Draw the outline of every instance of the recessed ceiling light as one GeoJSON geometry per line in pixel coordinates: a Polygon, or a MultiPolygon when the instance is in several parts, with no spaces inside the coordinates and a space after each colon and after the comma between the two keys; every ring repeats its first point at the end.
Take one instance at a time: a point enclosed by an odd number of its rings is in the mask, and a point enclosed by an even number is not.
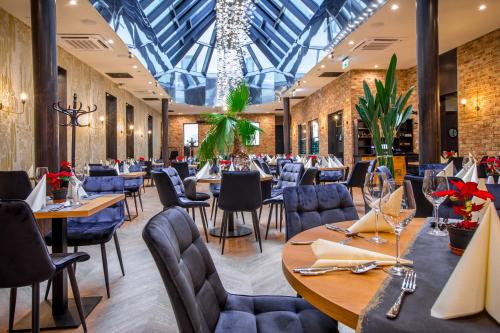
{"type": "Polygon", "coordinates": [[[324,66],[323,64],[319,67],[324,68],[325,68],[325,64],[324,66]]]}
{"type": "Polygon", "coordinates": [[[132,69],[137,69],[139,67],[136,65],[131,66],[134,68],[132,69]]]}
{"type": "Polygon", "coordinates": [[[394,4],[391,6],[391,10],[395,11],[399,9],[399,5],[398,4],[394,4]]]}
{"type": "Polygon", "coordinates": [[[353,45],[354,43],[353,39],[352,41],[351,39],[348,43],[349,45],[353,45]]]}
{"type": "Polygon", "coordinates": [[[482,4],[478,7],[479,11],[483,11],[483,10],[487,9],[487,6],[484,4],[482,4]]]}
{"type": "Polygon", "coordinates": [[[374,66],[374,68],[378,68],[379,67],[376,63],[374,66]]]}
{"type": "Polygon", "coordinates": [[[68,4],[69,2],[69,5],[74,5],[72,6],[77,5],[77,0],[69,0],[68,4]]]}
{"type": "Polygon", "coordinates": [[[149,81],[148,84],[151,85],[152,83],[152,81],[149,81]]]}
{"type": "Polygon", "coordinates": [[[307,81],[305,80],[301,81],[304,83],[307,83],[307,81]]]}
{"type": "Polygon", "coordinates": [[[163,96],[163,93],[159,93],[160,96],[163,96]]]}
{"type": "Polygon", "coordinates": [[[114,40],[113,39],[109,39],[107,42],[110,44],[113,44],[114,42],[114,40]]]}

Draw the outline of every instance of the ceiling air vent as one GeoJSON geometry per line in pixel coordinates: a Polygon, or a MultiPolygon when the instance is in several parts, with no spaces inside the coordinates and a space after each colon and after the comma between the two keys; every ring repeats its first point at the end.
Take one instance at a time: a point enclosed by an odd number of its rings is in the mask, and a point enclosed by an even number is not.
{"type": "Polygon", "coordinates": [[[276,109],[273,110],[275,111],[284,111],[284,109],[280,108],[276,109]]]}
{"type": "Polygon", "coordinates": [[[98,35],[69,34],[59,34],[58,39],[62,42],[64,46],[69,46],[71,49],[79,51],[104,51],[111,50],[110,46],[102,36],[98,35]]]}
{"type": "Polygon", "coordinates": [[[142,99],[145,101],[159,101],[159,98],[151,97],[146,97],[142,99]]]}
{"type": "Polygon", "coordinates": [[[334,78],[339,76],[344,73],[342,72],[325,72],[321,74],[317,77],[327,77],[332,78],[332,77],[334,78]]]}
{"type": "Polygon", "coordinates": [[[131,74],[124,72],[120,72],[116,73],[105,73],[112,78],[133,78],[133,76],[131,76],[131,74]]]}
{"type": "Polygon", "coordinates": [[[353,51],[381,51],[386,49],[403,40],[399,38],[370,38],[372,39],[365,40],[359,43],[355,46],[354,45],[353,51]]]}
{"type": "Polygon", "coordinates": [[[176,111],[173,110],[168,110],[168,112],[172,113],[176,111]]]}
{"type": "Polygon", "coordinates": [[[291,96],[290,99],[303,99],[306,97],[304,96],[291,96]]]}

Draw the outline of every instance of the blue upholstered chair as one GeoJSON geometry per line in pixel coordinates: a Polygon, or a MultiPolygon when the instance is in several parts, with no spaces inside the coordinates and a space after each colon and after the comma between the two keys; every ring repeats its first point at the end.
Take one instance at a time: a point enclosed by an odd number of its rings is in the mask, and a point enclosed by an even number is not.
{"type": "Polygon", "coordinates": [[[340,182],[348,188],[352,197],[352,188],[356,187],[362,190],[364,185],[365,177],[366,173],[374,171],[375,163],[375,159],[370,161],[360,161],[356,162],[351,173],[350,173],[345,182],[340,182]]]}
{"type": "Polygon", "coordinates": [[[383,166],[378,166],[376,169],[376,171],[382,174],[385,174],[388,180],[392,180],[393,178],[393,176],[390,170],[387,166],[381,165],[383,166]]]}
{"type": "MultiPolygon", "coordinates": [[[[136,212],[137,212],[137,198],[139,198],[139,202],[141,207],[141,211],[143,211],[143,207],[141,195],[141,188],[143,187],[144,183],[143,177],[139,177],[135,178],[129,178],[125,179],[124,186],[125,192],[128,197],[132,197],[134,200],[136,212]]],[[[129,167],[129,172],[142,172],[142,166],[139,164],[134,164],[129,167]]]]}
{"type": "Polygon", "coordinates": [[[324,171],[320,171],[319,176],[319,182],[322,183],[332,182],[336,182],[344,180],[344,175],[343,171],[333,170],[326,170],[324,171]]]}
{"type": "Polygon", "coordinates": [[[262,333],[298,332],[333,333],[338,332],[337,322],[320,312],[303,299],[284,296],[246,296],[227,293],[223,286],[209,252],[190,216],[181,208],[171,208],[153,217],[144,228],[143,237],[156,263],[166,288],[175,314],[179,332],[184,333],[206,333],[210,332],[223,333],[243,332],[262,333]]]}
{"type": "Polygon", "coordinates": [[[218,201],[220,193],[220,184],[209,184],[209,189],[212,195],[212,201],[211,218],[214,222],[214,227],[216,220],[218,207],[218,201]],[[214,214],[215,211],[215,218],[213,218],[214,214]]]}
{"type": "Polygon", "coordinates": [[[500,215],[500,184],[487,184],[486,186],[488,191],[492,194],[495,198],[494,204],[498,214],[500,215]]]}
{"type": "Polygon", "coordinates": [[[417,174],[421,177],[423,177],[425,173],[425,170],[443,170],[446,166],[446,164],[434,163],[436,164],[423,164],[419,165],[419,174],[417,174]]]}
{"type": "Polygon", "coordinates": [[[314,168],[312,167],[305,170],[300,180],[298,185],[314,185],[314,181],[315,181],[319,171],[317,168],[314,168]]]}
{"type": "Polygon", "coordinates": [[[286,163],[281,171],[277,185],[272,189],[270,198],[263,201],[263,205],[269,204],[270,206],[265,238],[267,240],[269,228],[271,221],[273,210],[274,209],[275,214],[275,218],[276,228],[278,228],[278,210],[280,215],[279,222],[279,229],[281,233],[283,214],[283,190],[288,187],[294,186],[298,186],[302,177],[304,173],[304,165],[301,163],[286,163]]]}
{"type": "Polygon", "coordinates": [[[170,167],[171,168],[165,168],[160,171],[153,171],[152,174],[153,179],[156,185],[160,200],[165,210],[171,207],[178,206],[186,209],[189,213],[189,209],[192,209],[193,221],[195,218],[195,209],[199,208],[201,218],[207,243],[209,241],[207,231],[208,225],[208,221],[205,208],[209,206],[208,202],[193,200],[186,197],[184,189],[183,183],[175,169],[170,167]]]}
{"type": "MultiPolygon", "coordinates": [[[[109,299],[110,295],[106,249],[105,244],[112,239],[114,239],[122,275],[125,276],[124,269],[117,233],[117,229],[123,224],[125,219],[124,208],[124,202],[122,201],[108,207],[89,217],[81,218],[69,218],[67,222],[67,234],[68,246],[73,246],[76,253],[80,246],[100,245],[107,295],[109,299]]],[[[105,194],[124,194],[124,179],[118,176],[110,177],[86,177],[83,183],[83,187],[88,195],[105,194]]],[[[52,245],[52,233],[48,233],[44,238],[48,245],[52,245]]],[[[47,297],[50,286],[47,287],[46,297],[47,297]]]]}
{"type": "Polygon", "coordinates": [[[286,232],[286,241],[302,231],[329,223],[333,223],[358,219],[358,215],[352,199],[348,191],[345,186],[338,184],[328,184],[326,185],[289,187],[284,190],[283,194],[285,210],[286,232]]]}
{"type": "Polygon", "coordinates": [[[278,158],[276,161],[276,176],[278,176],[279,177],[281,173],[284,166],[289,163],[293,163],[293,161],[292,159],[282,158],[278,158]]]}

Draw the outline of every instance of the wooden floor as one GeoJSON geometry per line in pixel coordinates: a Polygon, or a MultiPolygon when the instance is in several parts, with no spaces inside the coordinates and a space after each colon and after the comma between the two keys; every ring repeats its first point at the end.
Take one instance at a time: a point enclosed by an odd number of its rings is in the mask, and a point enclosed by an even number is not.
{"type": "MultiPolygon", "coordinates": [[[[144,211],[140,213],[138,218],[123,225],[118,231],[125,269],[125,277],[121,275],[118,260],[113,242],[106,243],[107,249],[110,280],[111,298],[106,297],[100,250],[99,246],[84,247],[79,250],[89,252],[91,257],[89,261],[78,265],[77,278],[82,296],[91,296],[100,295],[104,298],[87,319],[88,332],[119,333],[135,332],[178,332],[174,314],[160,276],[151,256],[141,236],[142,230],[146,222],[161,210],[161,205],[155,188],[147,188],[143,195],[144,211]]],[[[277,232],[273,223],[268,240],[263,241],[263,254],[259,253],[257,244],[253,235],[227,241],[224,257],[220,255],[220,247],[217,238],[211,238],[208,247],[224,285],[229,292],[254,295],[264,294],[277,295],[295,295],[294,291],[288,284],[281,271],[281,252],[284,241],[284,233],[277,232]]],[[[31,308],[31,287],[19,288],[16,312],[16,321],[29,312],[31,308]]],[[[9,294],[7,289],[0,289],[0,332],[6,332],[8,325],[8,308],[9,294]]],[[[362,198],[360,192],[355,192],[355,202],[359,213],[362,213],[362,198]]],[[[265,207],[261,220],[261,232],[264,237],[268,211],[265,207]]],[[[200,185],[198,190],[208,192],[207,185],[200,185]]],[[[60,332],[83,332],[82,328],[74,330],[65,330],[60,332]]],[[[41,288],[41,298],[46,288],[44,283],[41,288]]],[[[220,224],[221,214],[217,214],[217,225],[220,224]]],[[[201,230],[200,219],[197,215],[197,223],[201,230]]],[[[247,224],[251,219],[249,213],[246,217],[247,224]]],[[[342,332],[349,332],[348,328],[342,328],[342,332]]],[[[129,201],[132,210],[133,203],[129,201]]]]}

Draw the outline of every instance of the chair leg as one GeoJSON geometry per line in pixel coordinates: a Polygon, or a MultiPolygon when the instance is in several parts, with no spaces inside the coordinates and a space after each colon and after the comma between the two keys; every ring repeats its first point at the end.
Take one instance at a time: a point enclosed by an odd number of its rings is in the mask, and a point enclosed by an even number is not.
{"type": "Polygon", "coordinates": [[[282,231],[282,227],[283,215],[283,204],[280,204],[280,220],[279,227],[280,225],[279,229],[280,233],[282,231]]]}
{"type": "Polygon", "coordinates": [[[40,300],[38,299],[40,298],[39,291],[40,293],[39,287],[39,283],[34,283],[32,286],[32,332],[37,333],[41,332],[40,331],[39,320],[39,304],[40,300]]]}
{"type": "Polygon", "coordinates": [[[210,220],[208,218],[207,211],[206,213],[206,208],[204,207],[202,207],[202,210],[205,221],[205,224],[208,231],[209,225],[210,220]]]}
{"type": "Polygon", "coordinates": [[[224,250],[226,238],[226,232],[229,216],[228,218],[228,214],[232,214],[233,213],[228,213],[224,212],[225,216],[225,219],[223,219],[223,224],[221,232],[222,242],[221,255],[225,254],[224,253],[224,250]]]}
{"type": "Polygon", "coordinates": [[[269,214],[268,221],[266,229],[265,239],[267,240],[268,236],[269,229],[271,221],[272,215],[274,204],[271,204],[270,206],[270,210],[269,214]]]}
{"type": "Polygon", "coordinates": [[[215,206],[215,199],[217,198],[213,197],[212,198],[212,203],[211,207],[212,205],[211,210],[211,215],[210,219],[214,218],[213,217],[215,206]]]}
{"type": "Polygon", "coordinates": [[[223,243],[222,242],[222,239],[224,234],[223,233],[223,229],[226,216],[226,214],[223,210],[223,214],[222,218],[220,231],[219,244],[223,243]]]}
{"type": "MultiPolygon", "coordinates": [[[[78,246],[74,246],[74,253],[78,252],[78,246]]],[[[75,261],[74,265],[74,269],[76,275],[76,273],[77,264],[75,261]]]]}
{"type": "Polygon", "coordinates": [[[258,218],[260,223],[260,221],[263,208],[263,206],[262,204],[259,210],[259,213],[258,218]]]}
{"type": "Polygon", "coordinates": [[[9,313],[9,331],[10,333],[13,329],[14,321],[15,317],[15,313],[17,294],[17,288],[11,288],[10,290],[10,294],[9,313]]]}
{"type": "Polygon", "coordinates": [[[142,213],[143,211],[143,207],[141,195],[140,190],[140,188],[138,192],[137,191],[138,195],[139,201],[141,209],[142,213]]]}
{"type": "Polygon", "coordinates": [[[133,197],[135,205],[135,209],[137,215],[138,213],[137,198],[137,193],[135,192],[133,192],[133,197]]]}
{"type": "Polygon", "coordinates": [[[215,214],[213,222],[214,228],[215,226],[217,217],[218,209],[218,200],[219,200],[217,197],[216,201],[215,210],[215,214]]]}
{"type": "Polygon", "coordinates": [[[131,221],[132,221],[132,220],[128,204],[127,198],[124,199],[126,200],[124,200],[128,216],[128,220],[131,221]]]}
{"type": "Polygon", "coordinates": [[[67,268],[68,272],[68,274],[71,286],[73,292],[74,300],[76,304],[78,312],[82,327],[85,333],[86,331],[87,333],[87,328],[85,318],[81,301],[81,299],[77,282],[75,277],[75,273],[72,266],[70,264],[67,268]]]}
{"type": "Polygon", "coordinates": [[[124,269],[124,267],[122,259],[121,251],[118,239],[116,232],[115,232],[113,236],[114,241],[116,250],[117,252],[118,257],[120,266],[122,272],[122,276],[125,276],[124,269]]]}
{"type": "Polygon", "coordinates": [[[105,245],[103,242],[101,245],[101,253],[103,265],[103,268],[105,280],[107,295],[108,298],[110,298],[109,278],[108,277],[108,268],[106,250],[105,245]]]}
{"type": "Polygon", "coordinates": [[[192,213],[193,221],[196,222],[195,212],[195,208],[193,206],[192,211],[192,213]]]}
{"type": "Polygon", "coordinates": [[[256,211],[255,210],[251,212],[252,214],[252,218],[256,235],[257,240],[258,240],[260,251],[262,254],[262,245],[260,233],[259,222],[256,211]]]}
{"type": "Polygon", "coordinates": [[[247,224],[245,222],[244,213],[242,210],[241,213],[243,224],[247,224]]]}
{"type": "Polygon", "coordinates": [[[278,228],[278,212],[279,204],[276,204],[275,207],[275,224],[277,230],[278,228]]]}
{"type": "Polygon", "coordinates": [[[48,299],[49,292],[51,287],[52,279],[49,279],[47,283],[46,290],[44,298],[45,301],[49,300],[48,299]]]}
{"type": "Polygon", "coordinates": [[[207,223],[205,217],[203,213],[203,207],[200,206],[199,209],[202,223],[206,239],[207,243],[209,242],[207,230],[207,223]]]}

